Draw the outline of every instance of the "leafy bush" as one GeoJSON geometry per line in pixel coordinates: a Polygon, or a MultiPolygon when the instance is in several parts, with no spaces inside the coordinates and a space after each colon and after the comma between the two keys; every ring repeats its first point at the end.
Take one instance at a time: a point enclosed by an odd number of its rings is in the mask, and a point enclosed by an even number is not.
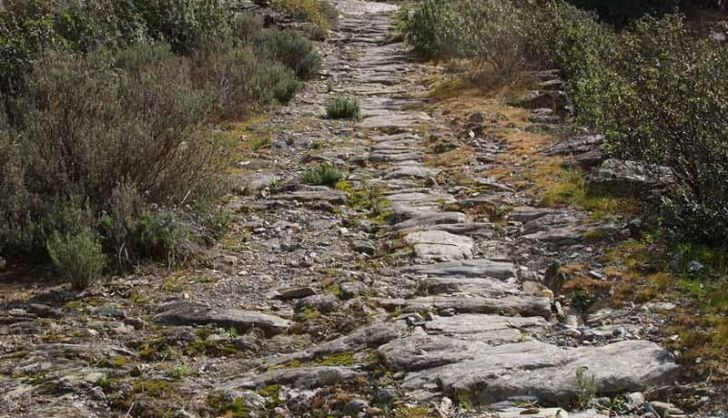
{"type": "Polygon", "coordinates": [[[338,96],[327,104],[326,109],[327,116],[332,119],[344,119],[357,120],[361,119],[361,113],[359,101],[356,98],[344,96],[338,96]]]}
{"type": "Polygon", "coordinates": [[[302,181],[307,184],[316,185],[322,185],[330,187],[335,187],[337,182],[342,179],[343,175],[338,169],[331,164],[327,163],[322,163],[315,167],[304,172],[302,176],[302,181]]]}
{"type": "Polygon", "coordinates": [[[305,79],[310,79],[318,73],[321,65],[321,58],[310,41],[291,31],[273,29],[262,32],[261,36],[257,43],[257,50],[260,56],[271,60],[278,61],[282,63],[294,71],[298,77],[305,79]]]}
{"type": "Polygon", "coordinates": [[[263,31],[263,17],[251,15],[228,16],[220,0],[102,0],[95,2],[76,0],[9,0],[0,10],[0,171],[0,254],[52,260],[80,286],[98,271],[97,253],[107,253],[122,269],[148,257],[170,262],[183,259],[221,233],[221,217],[216,215],[215,200],[223,192],[231,142],[223,135],[215,134],[210,125],[220,119],[239,118],[277,102],[288,103],[302,87],[295,72],[305,76],[317,72],[320,58],[310,43],[290,33],[263,31]]]}
{"type": "Polygon", "coordinates": [[[47,250],[55,266],[62,275],[69,278],[74,289],[83,289],[87,287],[101,274],[105,264],[105,260],[99,238],[91,229],[85,229],[74,235],[69,234],[62,236],[56,232],[47,243],[47,250]]]}
{"type": "Polygon", "coordinates": [[[188,53],[220,40],[228,34],[228,28],[225,11],[221,2],[216,0],[133,0],[137,7],[146,25],[149,36],[153,39],[168,42],[176,53],[188,53]]]}
{"type": "Polygon", "coordinates": [[[399,29],[405,35],[405,39],[413,48],[415,53],[426,58],[432,58],[444,53],[450,28],[449,24],[455,11],[451,0],[424,0],[412,8],[403,7],[398,15],[399,29]]]}
{"type": "Polygon", "coordinates": [[[675,175],[676,183],[666,196],[667,210],[666,219],[670,231],[693,241],[719,245],[725,245],[728,228],[728,185],[725,180],[728,170],[728,133],[725,127],[728,114],[728,47],[706,39],[692,38],[680,16],[668,16],[660,20],[646,19],[638,22],[634,29],[623,36],[620,52],[612,61],[612,72],[604,79],[597,114],[591,118],[597,128],[605,132],[613,152],[626,158],[639,160],[649,164],[669,166],[675,175]]]}

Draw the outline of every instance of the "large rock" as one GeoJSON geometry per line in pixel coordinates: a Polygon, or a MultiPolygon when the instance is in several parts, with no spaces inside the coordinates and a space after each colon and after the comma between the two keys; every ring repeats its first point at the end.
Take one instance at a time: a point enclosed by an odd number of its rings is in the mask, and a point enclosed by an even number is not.
{"type": "Polygon", "coordinates": [[[411,299],[399,299],[373,298],[379,305],[389,310],[401,309],[407,312],[420,312],[424,311],[468,313],[505,314],[525,316],[540,316],[548,319],[551,314],[551,306],[549,298],[510,295],[499,298],[444,296],[437,296],[419,297],[411,299]]]}
{"type": "Polygon", "coordinates": [[[448,336],[460,339],[473,340],[492,345],[516,342],[521,341],[527,334],[540,334],[548,328],[548,322],[540,317],[507,317],[496,315],[465,314],[448,317],[441,317],[437,316],[431,321],[425,322],[424,326],[428,333],[448,336]]]}
{"type": "Polygon", "coordinates": [[[674,180],[670,169],[665,167],[648,166],[639,162],[610,159],[605,161],[601,166],[590,171],[586,176],[589,193],[634,197],[640,197],[647,193],[663,188],[674,180]]]}
{"type": "Polygon", "coordinates": [[[345,193],[325,187],[321,187],[319,188],[313,188],[310,190],[300,190],[285,194],[281,194],[273,196],[272,199],[285,200],[292,200],[305,203],[310,202],[324,201],[334,205],[341,205],[346,203],[347,197],[345,193]]]}
{"type": "Polygon", "coordinates": [[[424,259],[438,261],[447,261],[467,259],[472,258],[474,242],[471,238],[437,230],[433,231],[420,231],[407,234],[404,238],[405,242],[413,246],[417,257],[424,259]]]}
{"type": "Polygon", "coordinates": [[[452,276],[475,277],[491,277],[501,279],[510,279],[515,277],[515,267],[512,263],[506,262],[499,262],[482,259],[453,262],[445,262],[433,264],[409,266],[401,269],[401,272],[427,275],[432,276],[452,276]]]}
{"type": "Polygon", "coordinates": [[[248,389],[257,389],[266,387],[275,384],[284,385],[307,389],[320,387],[334,385],[344,382],[348,382],[357,377],[365,375],[364,372],[351,367],[329,366],[315,366],[311,367],[304,367],[284,369],[276,369],[259,374],[248,376],[233,380],[223,385],[220,389],[231,390],[243,388],[248,389]]]}
{"type": "Polygon", "coordinates": [[[430,377],[435,379],[445,393],[468,393],[472,402],[479,404],[489,404],[515,396],[529,395],[538,397],[541,401],[562,404],[573,402],[585,387],[577,382],[577,370],[581,370],[589,381],[593,376],[597,395],[609,395],[632,391],[642,391],[651,386],[671,384],[678,370],[670,354],[654,343],[645,341],[625,341],[597,348],[587,347],[568,349],[534,341],[523,343],[502,345],[479,353],[477,358],[427,371],[430,377]]]}
{"type": "Polygon", "coordinates": [[[519,295],[521,291],[515,281],[506,281],[498,279],[489,278],[451,277],[432,277],[421,280],[418,286],[418,294],[423,296],[432,295],[452,294],[459,293],[486,297],[490,298],[511,295],[519,295]]]}
{"type": "Polygon", "coordinates": [[[241,332],[246,332],[256,329],[261,330],[268,335],[278,334],[286,331],[289,326],[289,321],[279,317],[254,311],[247,311],[230,308],[213,308],[199,304],[184,302],[178,302],[164,307],[164,311],[153,318],[156,323],[167,325],[212,325],[223,328],[233,328],[241,332]]]}
{"type": "Polygon", "coordinates": [[[466,215],[460,212],[442,212],[419,216],[407,220],[394,225],[393,228],[401,230],[443,224],[457,224],[466,223],[467,219],[466,215]]]}

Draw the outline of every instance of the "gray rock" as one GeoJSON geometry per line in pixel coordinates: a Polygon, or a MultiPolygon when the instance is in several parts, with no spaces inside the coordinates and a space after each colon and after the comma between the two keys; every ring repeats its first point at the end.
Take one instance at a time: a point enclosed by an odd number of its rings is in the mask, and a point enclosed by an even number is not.
{"type": "Polygon", "coordinates": [[[459,260],[472,258],[474,242],[471,238],[452,234],[444,231],[438,231],[420,231],[407,234],[404,238],[405,242],[413,246],[417,257],[428,260],[445,261],[459,260]]]}
{"type": "Polygon", "coordinates": [[[258,312],[227,308],[216,309],[203,305],[187,302],[178,302],[163,306],[164,311],[153,318],[156,323],[167,325],[206,325],[210,324],[224,328],[234,328],[240,332],[247,332],[254,329],[258,329],[269,335],[285,332],[289,326],[289,321],[279,317],[258,312]]]}
{"type": "Polygon", "coordinates": [[[254,375],[244,377],[230,381],[221,386],[221,389],[225,389],[229,390],[242,388],[249,389],[257,389],[269,386],[273,384],[277,384],[309,389],[339,384],[364,375],[365,373],[350,367],[328,366],[316,366],[314,367],[306,367],[283,369],[277,369],[254,375]]]}
{"type": "Polygon", "coordinates": [[[347,197],[345,193],[335,190],[321,187],[315,190],[301,190],[285,194],[281,194],[273,196],[274,199],[283,200],[292,200],[302,202],[316,202],[323,201],[333,205],[341,205],[346,203],[347,197]]]}
{"type": "Polygon", "coordinates": [[[424,179],[437,176],[442,170],[427,167],[420,165],[399,165],[385,175],[385,179],[407,178],[411,177],[424,179]]]}
{"type": "Polygon", "coordinates": [[[639,197],[646,193],[663,188],[674,180],[670,169],[665,167],[652,167],[633,161],[625,161],[614,159],[610,159],[603,162],[601,166],[590,171],[586,177],[589,193],[634,197],[639,197]]]}
{"type": "Polygon", "coordinates": [[[678,368],[669,353],[652,342],[642,341],[626,341],[595,348],[589,347],[566,349],[539,342],[530,342],[498,346],[479,353],[478,358],[427,371],[431,378],[436,379],[447,394],[465,391],[471,394],[471,400],[478,404],[487,404],[524,394],[536,396],[544,402],[565,403],[572,402],[576,397],[579,389],[575,379],[577,369],[585,369],[588,376],[595,377],[597,394],[610,394],[631,391],[639,391],[651,386],[670,382],[676,375],[678,368]]]}
{"type": "Polygon", "coordinates": [[[396,224],[391,228],[398,230],[402,230],[422,227],[443,224],[463,224],[467,222],[467,218],[464,213],[456,212],[442,212],[413,217],[405,221],[396,224]]]}
{"type": "Polygon", "coordinates": [[[285,300],[299,299],[307,297],[316,294],[316,292],[313,288],[309,287],[290,287],[286,288],[278,289],[275,297],[276,299],[285,300]]]}
{"type": "Polygon", "coordinates": [[[395,299],[373,298],[379,305],[389,310],[400,309],[411,312],[453,310],[458,313],[488,313],[507,314],[527,316],[541,316],[548,319],[551,314],[551,307],[549,299],[526,296],[507,296],[500,298],[470,297],[466,298],[458,297],[430,296],[410,299],[395,299]]]}
{"type": "Polygon", "coordinates": [[[423,274],[431,276],[452,276],[475,277],[489,277],[501,279],[510,279],[515,277],[515,268],[512,263],[491,261],[484,259],[475,259],[471,260],[454,262],[446,262],[424,265],[418,265],[405,267],[399,270],[406,273],[423,274]]]}
{"type": "Polygon", "coordinates": [[[507,295],[517,295],[521,293],[516,283],[490,278],[469,278],[447,277],[432,277],[420,281],[417,293],[422,296],[461,293],[486,297],[499,297],[507,295]]]}
{"type": "Polygon", "coordinates": [[[337,298],[333,295],[329,294],[322,294],[320,295],[313,295],[300,299],[297,305],[298,309],[301,309],[305,307],[309,307],[313,308],[322,313],[329,313],[336,310],[338,308],[339,302],[337,298]]]}

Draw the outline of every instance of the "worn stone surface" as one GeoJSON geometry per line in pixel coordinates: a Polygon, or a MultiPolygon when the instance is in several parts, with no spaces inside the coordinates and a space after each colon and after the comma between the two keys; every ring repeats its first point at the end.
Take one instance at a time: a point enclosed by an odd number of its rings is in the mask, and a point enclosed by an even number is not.
{"type": "Polygon", "coordinates": [[[439,261],[445,261],[467,259],[472,258],[474,242],[471,238],[442,231],[421,231],[417,232],[411,232],[404,237],[404,241],[408,244],[412,245],[418,258],[439,261]]]}
{"type": "MultiPolygon", "coordinates": [[[[342,14],[326,40],[317,44],[324,58],[322,68],[289,106],[277,107],[262,121],[250,121],[250,132],[270,136],[270,146],[243,156],[236,167],[235,192],[225,198],[231,229],[200,263],[170,274],[138,273],[101,282],[83,294],[58,287],[23,289],[29,295],[0,300],[0,416],[164,416],[191,417],[221,415],[231,411],[211,410],[210,399],[227,406],[242,398],[249,416],[400,416],[402,405],[425,406],[436,416],[465,418],[529,416],[567,418],[563,409],[522,407],[539,403],[571,408],[576,392],[576,370],[594,377],[600,397],[672,385],[677,367],[667,352],[645,339],[659,340],[655,325],[643,320],[660,306],[594,310],[576,314],[568,295],[559,295],[566,276],[548,272],[554,261],[585,264],[590,276],[602,281],[600,258],[609,246],[584,240],[585,231],[594,230],[610,233],[623,227],[594,221],[586,212],[573,208],[538,208],[539,197],[510,179],[531,171],[535,159],[555,154],[588,168],[602,162],[598,137],[578,136],[557,144],[539,144],[538,153],[513,162],[506,133],[559,130],[566,103],[558,71],[534,73],[537,89],[524,104],[536,109],[516,125],[497,110],[488,110],[488,97],[467,102],[472,109],[461,111],[459,104],[444,109],[428,97],[428,78],[442,69],[414,59],[392,33],[397,4],[354,0],[332,0],[342,14]],[[325,104],[338,94],[354,95],[361,101],[362,121],[341,121],[325,118],[325,104]],[[333,163],[344,175],[341,189],[301,184],[301,174],[319,162],[333,163]],[[467,157],[462,166],[444,153],[467,157]],[[466,410],[464,400],[487,410],[466,410]]],[[[269,12],[267,22],[305,31],[312,28],[280,13],[269,12]]],[[[262,9],[243,0],[236,11],[262,9]]],[[[605,180],[619,185],[621,173],[605,180]]]]}
{"type": "Polygon", "coordinates": [[[171,325],[213,325],[225,328],[233,328],[241,332],[247,332],[255,329],[259,329],[266,333],[273,334],[284,332],[290,324],[287,320],[271,315],[264,314],[256,311],[248,311],[227,308],[221,309],[212,308],[204,305],[184,302],[163,306],[163,311],[154,317],[154,321],[160,324],[171,325]]]}

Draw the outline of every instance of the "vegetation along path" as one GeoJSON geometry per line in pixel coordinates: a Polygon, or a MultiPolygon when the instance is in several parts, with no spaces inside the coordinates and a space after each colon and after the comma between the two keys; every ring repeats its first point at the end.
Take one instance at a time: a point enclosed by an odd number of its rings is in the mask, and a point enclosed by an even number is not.
{"type": "MultiPolygon", "coordinates": [[[[577,209],[540,206],[532,191],[501,179],[532,177],[527,159],[551,145],[532,129],[559,122],[550,108],[533,111],[497,104],[486,98],[445,106],[429,105],[427,81],[441,72],[435,66],[415,61],[393,31],[398,5],[353,0],[338,0],[339,21],[321,50],[325,58],[320,78],[309,83],[295,100],[269,117],[231,126],[247,153],[236,169],[236,193],[226,201],[233,228],[213,250],[207,268],[191,268],[161,277],[156,273],[117,278],[99,285],[82,298],[51,309],[47,294],[2,315],[13,331],[3,336],[0,415],[85,417],[326,416],[457,417],[481,416],[594,417],[611,414],[677,416],[683,413],[667,402],[681,373],[673,354],[656,342],[659,338],[647,320],[651,308],[580,310],[581,297],[562,298],[567,273],[553,262],[566,259],[570,265],[588,266],[615,241],[630,235],[623,224],[593,217],[577,209]],[[325,117],[334,100],[341,114],[354,120],[325,117]]],[[[600,138],[585,136],[551,149],[551,155],[586,153],[600,138]]],[[[531,105],[559,89],[559,78],[549,72],[537,74],[545,91],[529,98],[531,105]]],[[[582,280],[599,284],[602,272],[585,270],[582,280]]]]}

